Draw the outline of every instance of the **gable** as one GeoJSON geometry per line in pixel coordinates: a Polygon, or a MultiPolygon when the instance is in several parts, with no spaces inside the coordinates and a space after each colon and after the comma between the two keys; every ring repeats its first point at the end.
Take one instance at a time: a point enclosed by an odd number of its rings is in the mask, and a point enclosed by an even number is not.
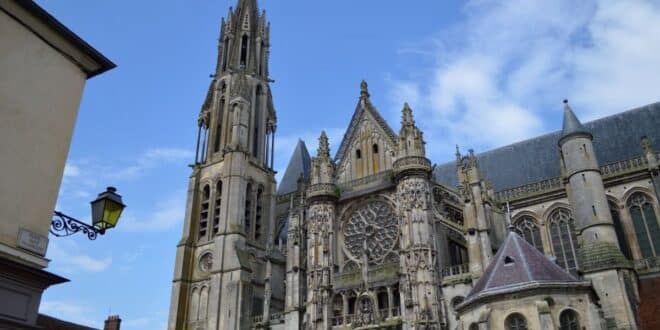
{"type": "Polygon", "coordinates": [[[344,136],[336,156],[337,166],[336,177],[338,183],[350,181],[391,169],[396,146],[396,135],[374,108],[367,99],[361,99],[344,136]]]}

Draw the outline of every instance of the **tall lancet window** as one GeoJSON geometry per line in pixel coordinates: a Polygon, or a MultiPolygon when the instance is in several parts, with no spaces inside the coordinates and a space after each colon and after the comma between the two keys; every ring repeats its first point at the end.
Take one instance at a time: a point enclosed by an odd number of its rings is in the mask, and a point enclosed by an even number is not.
{"type": "Polygon", "coordinates": [[[576,274],[577,261],[576,253],[577,243],[575,239],[575,232],[574,221],[569,210],[562,208],[558,208],[551,213],[549,221],[553,249],[559,265],[571,273],[576,274]]]}
{"type": "Polygon", "coordinates": [[[210,192],[210,188],[207,184],[203,188],[200,203],[199,226],[199,235],[198,239],[202,239],[206,237],[208,226],[209,212],[210,192]]]}
{"type": "Polygon", "coordinates": [[[219,152],[220,148],[222,132],[222,127],[226,101],[225,100],[226,86],[223,81],[220,91],[221,95],[220,100],[216,114],[216,128],[214,134],[215,134],[214,139],[214,152],[219,152]]]}
{"type": "Polygon", "coordinates": [[[540,230],[533,218],[529,216],[523,216],[515,222],[515,226],[518,231],[525,240],[530,244],[536,248],[543,253],[544,251],[541,236],[540,230]]]}
{"type": "Polygon", "coordinates": [[[249,237],[251,233],[252,227],[252,203],[253,205],[252,196],[252,184],[248,182],[246,189],[245,197],[244,214],[244,227],[246,235],[249,237]]]}
{"type": "Polygon", "coordinates": [[[630,250],[625,234],[621,220],[620,216],[619,209],[616,203],[608,199],[608,204],[613,222],[615,230],[616,235],[622,252],[626,258],[631,259],[631,254],[630,250]]]}
{"type": "Polygon", "coordinates": [[[263,75],[264,73],[263,66],[264,68],[265,62],[265,45],[264,41],[261,41],[259,51],[260,53],[258,67],[258,73],[259,75],[263,75]]]}
{"type": "Polygon", "coordinates": [[[261,106],[261,98],[262,90],[259,84],[256,89],[255,95],[254,122],[253,128],[252,147],[252,153],[254,157],[259,157],[259,136],[260,128],[263,126],[261,122],[262,120],[261,111],[262,113],[261,106]]]}
{"type": "Polygon", "coordinates": [[[660,255],[660,229],[654,208],[646,194],[639,192],[632,195],[627,202],[628,208],[631,215],[635,232],[643,258],[651,258],[660,255]]]}
{"type": "Polygon", "coordinates": [[[228,58],[229,40],[230,39],[226,37],[222,45],[222,70],[225,71],[226,71],[227,67],[228,58]]]}
{"type": "Polygon", "coordinates": [[[223,183],[220,179],[216,184],[215,199],[214,205],[213,224],[213,235],[215,235],[219,232],[220,222],[220,216],[222,200],[222,193],[223,183]]]}
{"type": "Polygon", "coordinates": [[[247,58],[249,38],[247,35],[243,35],[241,40],[240,59],[240,66],[243,70],[246,67],[247,63],[247,58]]]}
{"type": "Polygon", "coordinates": [[[264,187],[260,186],[257,191],[256,200],[255,224],[255,233],[254,240],[259,241],[262,235],[263,203],[263,188],[264,187]]]}

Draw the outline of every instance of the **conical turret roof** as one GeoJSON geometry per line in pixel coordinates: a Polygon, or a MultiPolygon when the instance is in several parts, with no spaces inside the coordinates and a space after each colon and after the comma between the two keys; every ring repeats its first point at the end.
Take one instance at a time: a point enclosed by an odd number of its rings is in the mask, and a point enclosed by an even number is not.
{"type": "Polygon", "coordinates": [[[290,159],[278,188],[277,193],[278,195],[282,195],[293,192],[297,190],[297,184],[298,180],[301,175],[306,179],[309,178],[311,159],[310,161],[310,156],[305,144],[300,138],[290,159]]]}
{"type": "Polygon", "coordinates": [[[563,126],[562,133],[560,141],[569,136],[577,134],[586,134],[591,135],[591,133],[584,127],[575,114],[569,105],[568,100],[564,100],[564,107],[563,126]]]}

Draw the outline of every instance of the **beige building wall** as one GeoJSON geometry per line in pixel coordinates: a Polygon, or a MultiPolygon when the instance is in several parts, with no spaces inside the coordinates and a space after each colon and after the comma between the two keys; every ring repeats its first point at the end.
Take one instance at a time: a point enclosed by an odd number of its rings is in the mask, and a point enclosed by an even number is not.
{"type": "Polygon", "coordinates": [[[43,267],[47,266],[47,260],[16,249],[19,229],[23,228],[47,238],[54,207],[61,181],[86,76],[84,72],[55,49],[4,12],[0,12],[0,91],[0,112],[2,116],[0,122],[0,166],[5,174],[0,177],[0,253],[43,267]]]}

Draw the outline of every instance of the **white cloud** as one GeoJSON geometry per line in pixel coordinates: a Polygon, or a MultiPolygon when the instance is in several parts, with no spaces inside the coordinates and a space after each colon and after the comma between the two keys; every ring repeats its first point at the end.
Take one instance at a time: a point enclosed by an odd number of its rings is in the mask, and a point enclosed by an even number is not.
{"type": "Polygon", "coordinates": [[[77,166],[70,163],[66,163],[64,170],[64,173],[63,173],[65,177],[75,177],[80,175],[80,168],[77,166]]]}
{"type": "Polygon", "coordinates": [[[138,177],[144,174],[148,170],[165,163],[179,162],[187,160],[192,163],[193,161],[194,154],[191,150],[172,148],[153,148],[146,151],[136,159],[134,163],[119,169],[113,169],[106,171],[108,178],[124,180],[138,177]]]}
{"type": "Polygon", "coordinates": [[[434,48],[435,66],[425,75],[414,71],[408,78],[391,78],[393,104],[398,107],[407,99],[411,99],[411,104],[431,146],[430,156],[445,159],[453,154],[453,144],[458,143],[481,150],[513,142],[559,128],[542,124],[552,118],[553,124],[560,121],[561,100],[568,97],[579,116],[584,120],[626,110],[632,107],[658,101],[657,87],[660,83],[660,62],[657,58],[660,48],[660,5],[647,1],[584,1],[556,0],[534,1],[512,0],[507,2],[474,0],[464,6],[465,21],[439,34],[438,38],[419,46],[420,52],[411,52],[409,45],[400,56],[427,54],[429,47],[434,48]]]}
{"type": "Polygon", "coordinates": [[[112,257],[104,257],[92,256],[85,254],[83,249],[73,240],[66,240],[60,239],[58,240],[52,240],[49,246],[48,254],[48,258],[52,260],[54,266],[62,271],[70,274],[80,272],[94,272],[92,273],[102,272],[108,269],[112,264],[112,257]]]}
{"type": "Polygon", "coordinates": [[[155,232],[168,230],[176,226],[182,222],[185,216],[186,199],[187,193],[181,190],[176,192],[162,200],[149,207],[144,208],[137,213],[131,213],[129,210],[122,218],[122,226],[117,226],[118,230],[123,229],[132,232],[142,232],[146,231],[155,232]]]}
{"type": "Polygon", "coordinates": [[[89,307],[90,305],[85,303],[62,300],[46,300],[41,302],[39,310],[40,313],[59,318],[66,321],[88,326],[99,326],[100,322],[89,315],[95,315],[94,311],[89,307]]]}

